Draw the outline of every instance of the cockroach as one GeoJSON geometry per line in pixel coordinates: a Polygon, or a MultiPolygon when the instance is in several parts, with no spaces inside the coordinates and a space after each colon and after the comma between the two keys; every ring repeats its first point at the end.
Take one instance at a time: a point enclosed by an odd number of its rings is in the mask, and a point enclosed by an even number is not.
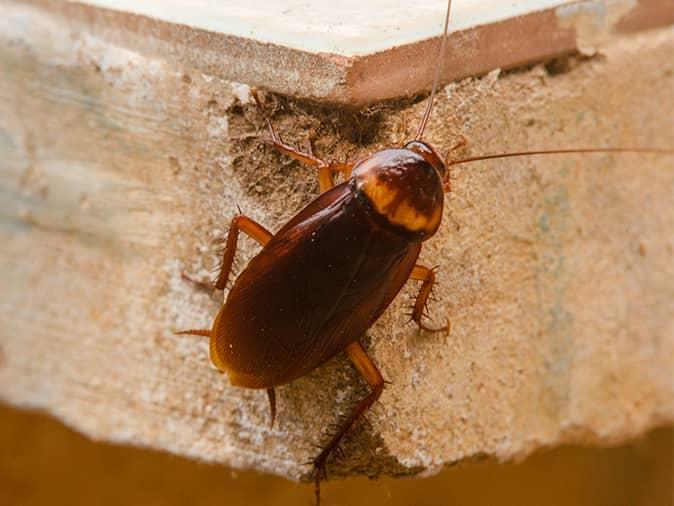
{"type": "MultiPolygon", "coordinates": [[[[450,191],[450,166],[481,160],[540,154],[628,152],[669,153],[673,151],[647,148],[596,148],[541,150],[484,155],[452,160],[441,157],[437,150],[422,140],[438,85],[446,42],[451,0],[448,4],[433,85],[416,137],[402,147],[385,149],[354,162],[327,162],[310,152],[304,152],[284,142],[276,132],[255,90],[250,91],[264,118],[274,148],[317,171],[321,194],[275,233],[243,214],[237,214],[231,221],[219,273],[212,287],[222,291],[227,285],[235,255],[239,233],[243,231],[263,247],[237,277],[210,329],[177,332],[208,337],[210,341],[210,359],[219,370],[227,373],[232,384],[241,387],[267,390],[272,425],[276,414],[275,388],[304,376],[343,350],[371,388],[370,394],[361,400],[312,462],[317,503],[320,499],[318,486],[327,461],[345,436],[382,393],[385,381],[359,340],[390,304],[408,280],[421,281],[410,319],[427,332],[450,332],[450,323],[435,328],[424,321],[424,309],[435,283],[435,270],[417,263],[423,243],[433,236],[441,224],[445,193],[450,191]],[[335,184],[334,176],[342,174],[343,182],[335,184]]],[[[460,141],[450,152],[465,144],[460,141]]]]}

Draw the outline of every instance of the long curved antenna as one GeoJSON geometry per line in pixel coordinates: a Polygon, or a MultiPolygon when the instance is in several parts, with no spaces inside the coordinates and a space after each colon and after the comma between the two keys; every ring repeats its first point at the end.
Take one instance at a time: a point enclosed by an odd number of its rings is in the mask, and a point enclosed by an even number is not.
{"type": "Polygon", "coordinates": [[[491,154],[471,157],[454,160],[446,160],[447,167],[477,161],[504,158],[523,156],[536,155],[562,154],[585,153],[640,153],[663,154],[674,154],[674,150],[670,149],[650,148],[581,148],[577,149],[565,149],[543,150],[503,153],[499,154],[491,154]]]}
{"type": "Polygon", "coordinates": [[[415,140],[421,140],[428,120],[431,112],[433,103],[440,77],[441,70],[444,59],[448,28],[448,24],[450,16],[451,4],[451,0],[448,0],[448,5],[444,25],[444,29],[440,47],[433,85],[431,93],[429,97],[428,103],[425,111],[417,134],[415,140]]]}

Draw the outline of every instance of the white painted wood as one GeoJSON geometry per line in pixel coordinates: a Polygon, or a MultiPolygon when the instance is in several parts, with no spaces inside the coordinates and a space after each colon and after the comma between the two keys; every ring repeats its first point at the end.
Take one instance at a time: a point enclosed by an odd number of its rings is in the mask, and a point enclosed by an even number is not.
{"type": "MultiPolygon", "coordinates": [[[[220,33],[250,38],[315,53],[326,52],[347,56],[365,55],[437,36],[441,32],[447,5],[444,0],[407,0],[403,2],[395,0],[342,0],[337,4],[332,2],[295,0],[242,2],[238,0],[88,0],[79,2],[142,15],[220,33]]],[[[457,31],[563,5],[578,6],[598,17],[605,16],[606,7],[603,1],[573,2],[561,0],[454,0],[449,31],[457,31]]],[[[610,4],[635,5],[634,0],[610,2],[610,4]]]]}

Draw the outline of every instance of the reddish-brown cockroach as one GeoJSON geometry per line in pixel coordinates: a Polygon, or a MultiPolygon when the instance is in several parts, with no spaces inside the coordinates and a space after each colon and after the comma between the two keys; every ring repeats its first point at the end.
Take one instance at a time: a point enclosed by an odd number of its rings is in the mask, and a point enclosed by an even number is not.
{"type": "Polygon", "coordinates": [[[327,460],[343,438],[382,393],[385,382],[359,340],[380,316],[409,279],[422,281],[412,312],[412,319],[420,328],[430,332],[448,332],[451,326],[430,327],[423,321],[424,309],[435,281],[435,270],[416,263],[423,243],[434,235],[441,223],[445,193],[450,191],[449,167],[478,160],[530,155],[564,153],[629,152],[672,153],[672,151],[645,148],[559,149],[495,154],[445,161],[422,137],[432,109],[447,37],[447,29],[451,4],[449,0],[433,87],[415,139],[400,148],[385,149],[355,162],[328,162],[283,143],[266,115],[256,92],[251,92],[266,121],[274,148],[318,171],[320,195],[274,234],[247,216],[240,214],[232,218],[219,274],[213,288],[221,290],[226,286],[235,255],[239,231],[243,231],[258,242],[263,248],[238,275],[210,330],[186,330],[178,333],[201,335],[210,338],[210,358],[218,369],[227,373],[232,384],[246,388],[265,389],[269,397],[272,424],[276,413],[274,388],[305,375],[343,350],[372,389],[353,410],[313,462],[313,473],[317,486],[327,460]],[[341,173],[345,182],[335,185],[333,177],[341,173]]]}

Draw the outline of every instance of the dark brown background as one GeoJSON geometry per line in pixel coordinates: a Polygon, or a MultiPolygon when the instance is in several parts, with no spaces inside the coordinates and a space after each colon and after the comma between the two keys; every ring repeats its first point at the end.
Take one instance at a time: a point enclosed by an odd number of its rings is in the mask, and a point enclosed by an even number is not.
{"type": "MultiPolygon", "coordinates": [[[[250,472],[233,471],[223,467],[204,464],[159,452],[92,442],[45,415],[0,406],[0,506],[141,504],[145,506],[214,504],[232,506],[247,504],[312,505],[312,487],[250,472]]],[[[664,506],[673,504],[674,429],[662,428],[620,448],[606,449],[589,449],[566,447],[536,454],[522,463],[500,464],[488,461],[459,466],[427,479],[383,479],[376,481],[360,478],[327,483],[323,485],[324,505],[483,505],[591,505],[604,506],[625,505],[664,506]]]]}

